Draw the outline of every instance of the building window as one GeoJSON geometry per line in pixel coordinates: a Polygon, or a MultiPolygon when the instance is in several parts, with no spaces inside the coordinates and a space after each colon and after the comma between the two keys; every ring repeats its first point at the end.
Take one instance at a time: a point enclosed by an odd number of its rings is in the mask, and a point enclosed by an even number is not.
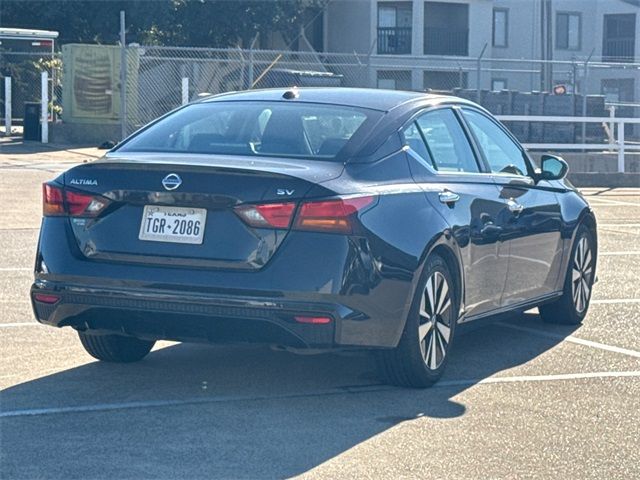
{"type": "Polygon", "coordinates": [[[507,90],[507,80],[505,79],[492,79],[491,86],[491,90],[495,92],[501,91],[503,90],[507,90]]]}
{"type": "Polygon", "coordinates": [[[469,4],[437,2],[425,2],[424,21],[424,54],[431,55],[445,55],[468,56],[469,30],[469,4]]]}
{"type": "Polygon", "coordinates": [[[495,47],[508,47],[508,9],[498,8],[493,9],[493,30],[492,45],[495,47]]]}
{"type": "Polygon", "coordinates": [[[397,90],[411,90],[411,71],[382,70],[377,72],[377,87],[379,88],[397,90]]]}
{"type": "Polygon", "coordinates": [[[578,13],[558,12],[556,16],[556,48],[563,50],[579,50],[581,47],[581,15],[578,13]]]}
{"type": "Polygon", "coordinates": [[[636,14],[606,14],[604,18],[603,44],[602,53],[603,61],[616,61],[620,62],[629,61],[633,61],[635,54],[635,47],[636,31],[635,33],[636,18],[636,14]]]}
{"type": "Polygon", "coordinates": [[[412,26],[412,4],[407,2],[394,4],[386,3],[378,4],[377,48],[379,54],[411,54],[412,26]]]}
{"type": "Polygon", "coordinates": [[[424,71],[424,89],[427,90],[450,91],[457,88],[467,88],[468,73],[461,71],[424,71]]]}

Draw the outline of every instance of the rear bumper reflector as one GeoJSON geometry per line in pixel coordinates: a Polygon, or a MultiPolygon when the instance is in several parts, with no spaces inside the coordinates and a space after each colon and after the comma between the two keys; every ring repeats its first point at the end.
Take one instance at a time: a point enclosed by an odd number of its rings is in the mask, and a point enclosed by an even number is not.
{"type": "Polygon", "coordinates": [[[56,295],[48,294],[37,293],[35,294],[34,295],[34,300],[38,302],[49,304],[54,304],[56,303],[60,300],[60,296],[56,295]]]}
{"type": "Polygon", "coordinates": [[[298,323],[311,324],[328,324],[332,321],[330,317],[316,316],[294,316],[294,318],[298,323]]]}

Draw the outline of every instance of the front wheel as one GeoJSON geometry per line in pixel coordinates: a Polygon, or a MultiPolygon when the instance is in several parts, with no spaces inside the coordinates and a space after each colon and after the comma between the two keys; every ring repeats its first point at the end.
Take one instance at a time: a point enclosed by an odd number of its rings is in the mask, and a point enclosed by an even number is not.
{"type": "Polygon", "coordinates": [[[443,258],[433,254],[427,261],[399,344],[395,349],[378,352],[378,362],[381,375],[387,383],[406,387],[423,388],[433,385],[442,375],[449,357],[456,323],[457,309],[456,290],[450,270],[443,258]]]}
{"type": "Polygon", "coordinates": [[[573,325],[579,325],[586,316],[591,297],[592,289],[595,278],[595,265],[596,261],[594,240],[591,232],[583,224],[578,230],[575,241],[573,246],[564,286],[564,293],[559,299],[553,302],[539,307],[539,311],[543,321],[550,323],[573,325]]]}
{"type": "Polygon", "coordinates": [[[86,351],[92,356],[97,359],[103,361],[119,363],[129,363],[141,360],[149,353],[155,342],[142,340],[137,338],[118,335],[97,335],[86,332],[79,331],[78,334],[81,342],[86,351]]]}

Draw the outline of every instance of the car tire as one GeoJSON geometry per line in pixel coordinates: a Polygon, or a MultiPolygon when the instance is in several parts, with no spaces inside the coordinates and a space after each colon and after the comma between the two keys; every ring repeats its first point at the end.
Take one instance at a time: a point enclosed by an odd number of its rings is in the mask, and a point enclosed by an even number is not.
{"type": "Polygon", "coordinates": [[[78,331],[79,337],[84,348],[90,355],[99,360],[108,362],[123,363],[129,363],[139,361],[147,355],[156,342],[143,340],[137,338],[118,335],[97,335],[86,332],[78,331]]]}
{"type": "Polygon", "coordinates": [[[377,352],[378,365],[381,376],[386,383],[411,388],[424,388],[432,386],[442,376],[448,360],[454,335],[457,313],[457,290],[448,265],[440,255],[432,255],[427,260],[399,343],[396,348],[377,352]]]}
{"type": "Polygon", "coordinates": [[[547,323],[571,325],[579,325],[586,316],[588,309],[595,277],[596,250],[593,235],[585,225],[579,227],[571,253],[564,284],[564,293],[559,299],[539,307],[540,317],[547,323]]]}

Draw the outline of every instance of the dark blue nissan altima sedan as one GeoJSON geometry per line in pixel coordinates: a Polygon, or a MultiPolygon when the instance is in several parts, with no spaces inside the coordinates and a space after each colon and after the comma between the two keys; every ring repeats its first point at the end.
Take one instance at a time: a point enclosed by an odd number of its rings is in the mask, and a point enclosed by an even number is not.
{"type": "Polygon", "coordinates": [[[142,359],[158,339],[213,342],[258,342],[298,349],[371,349],[379,360],[380,374],[390,383],[413,387],[429,387],[443,374],[459,324],[538,307],[544,321],[577,324],[586,316],[595,275],[597,252],[596,218],[585,200],[565,178],[567,164],[558,157],[544,155],[538,168],[509,131],[478,105],[457,98],[408,92],[359,89],[262,90],[218,95],[179,108],[133,134],[97,161],[74,167],[43,186],[43,217],[31,296],[35,317],[44,324],[74,327],[88,353],[103,361],[130,362],[142,359]]]}

